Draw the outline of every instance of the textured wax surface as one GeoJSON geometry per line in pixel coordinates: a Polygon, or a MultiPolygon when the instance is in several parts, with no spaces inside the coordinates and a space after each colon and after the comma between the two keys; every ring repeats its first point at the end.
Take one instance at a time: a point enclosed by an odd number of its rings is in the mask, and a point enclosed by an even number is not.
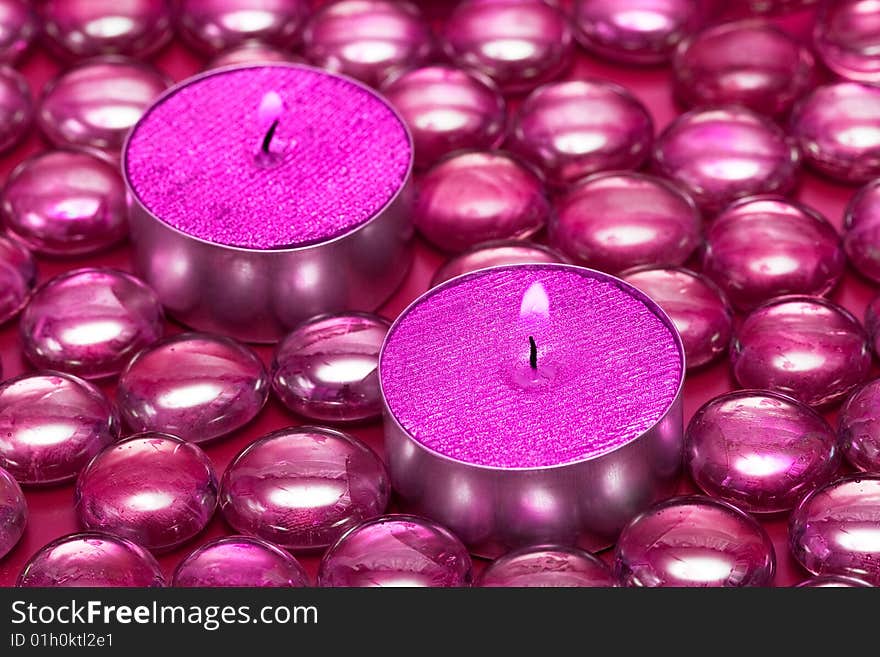
{"type": "Polygon", "coordinates": [[[488,270],[455,280],[409,310],[390,332],[381,360],[382,385],[389,407],[400,424],[421,443],[437,452],[465,462],[500,467],[537,467],[561,464],[600,455],[634,439],[659,420],[676,396],[682,374],[681,357],[673,332],[647,303],[605,275],[549,265],[488,270]],[[536,282],[542,285],[549,303],[548,312],[521,312],[521,306],[543,309],[542,304],[522,304],[523,296],[536,282]],[[538,368],[533,371],[529,364],[528,336],[534,336],[538,349],[538,368]]]}
{"type": "Polygon", "coordinates": [[[364,223],[393,198],[402,185],[410,165],[411,150],[406,130],[391,108],[371,92],[344,79],[308,68],[278,65],[222,71],[186,85],[152,108],[133,132],[126,155],[126,169],[132,189],[147,208],[165,222],[186,233],[211,242],[247,248],[266,249],[303,245],[336,237],[364,223]],[[271,149],[276,161],[271,167],[257,162],[261,144],[273,120],[258,110],[268,92],[276,92],[282,101],[271,149]]]}

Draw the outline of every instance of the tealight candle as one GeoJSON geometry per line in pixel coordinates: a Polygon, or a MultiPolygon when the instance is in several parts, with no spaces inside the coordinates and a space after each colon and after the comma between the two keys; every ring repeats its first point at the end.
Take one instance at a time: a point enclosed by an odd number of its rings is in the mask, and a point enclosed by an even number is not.
{"type": "Polygon", "coordinates": [[[122,158],[131,197],[130,221],[136,266],[172,315],[186,324],[252,341],[273,342],[311,315],[348,310],[374,310],[399,285],[409,266],[411,229],[407,211],[412,149],[406,126],[384,99],[352,80],[300,65],[267,64],[211,71],[181,83],[158,100],[131,132],[122,158]]]}
{"type": "Polygon", "coordinates": [[[17,242],[0,235],[0,324],[4,323],[16,315],[26,304],[36,280],[36,265],[33,257],[29,251],[17,242]]]}
{"type": "Polygon", "coordinates": [[[209,542],[197,548],[178,565],[174,572],[171,585],[175,587],[303,587],[308,586],[307,576],[303,568],[295,558],[275,545],[252,537],[236,536],[227,536],[209,542]]]}
{"type": "Polygon", "coordinates": [[[0,467],[0,561],[8,554],[18,542],[24,531],[28,515],[27,503],[21,488],[9,472],[0,467]]]}
{"type": "Polygon", "coordinates": [[[6,183],[1,206],[7,229],[36,252],[56,256],[78,256],[91,254],[118,243],[128,234],[125,187],[117,168],[107,161],[88,153],[64,150],[41,153],[23,162],[13,170],[6,183]]]}
{"type": "Polygon", "coordinates": [[[38,30],[36,18],[30,6],[29,0],[0,0],[0,64],[14,64],[28,48],[38,30]]]}
{"type": "Polygon", "coordinates": [[[16,584],[20,587],[165,587],[165,579],[159,565],[150,553],[142,547],[128,540],[99,532],[84,532],[64,536],[44,546],[29,560],[20,574],[16,584]]]}
{"type": "Polygon", "coordinates": [[[574,548],[559,546],[539,546],[520,549],[507,554],[491,563],[482,573],[476,585],[483,587],[616,587],[616,580],[610,568],[598,558],[587,552],[574,548]]]}
{"type": "Polygon", "coordinates": [[[8,150],[20,143],[28,135],[28,129],[33,118],[33,103],[29,87],[25,78],[15,70],[5,66],[0,66],[0,152],[8,150]]]}
{"type": "Polygon", "coordinates": [[[37,115],[37,122],[42,132],[49,141],[59,147],[94,148],[114,155],[118,153],[128,132],[152,101],[170,85],[170,81],[148,64],[120,57],[102,57],[88,60],[67,70],[44,88],[37,115]]]}
{"type": "Polygon", "coordinates": [[[63,57],[82,58],[107,54],[120,54],[135,57],[143,57],[159,50],[169,42],[172,34],[171,23],[165,0],[77,0],[45,0],[38,5],[39,18],[49,46],[63,57]]]}
{"type": "Polygon", "coordinates": [[[495,266],[532,263],[568,263],[566,256],[548,246],[523,240],[498,240],[479,244],[451,258],[438,268],[431,282],[432,288],[454,277],[477,270],[495,266]]]}
{"type": "Polygon", "coordinates": [[[653,301],[630,285],[603,273],[567,265],[546,264],[493,267],[455,278],[429,291],[405,310],[389,331],[380,359],[380,378],[385,404],[386,451],[393,485],[403,505],[449,526],[475,553],[496,556],[513,547],[541,542],[581,545],[589,550],[607,546],[629,518],[668,491],[680,466],[682,423],[680,391],[684,371],[683,348],[671,321],[653,301]]]}

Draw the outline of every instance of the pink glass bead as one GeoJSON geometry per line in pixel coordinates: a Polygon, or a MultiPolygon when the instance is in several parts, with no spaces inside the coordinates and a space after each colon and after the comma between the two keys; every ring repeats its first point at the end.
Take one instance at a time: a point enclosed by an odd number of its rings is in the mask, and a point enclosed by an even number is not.
{"type": "Polygon", "coordinates": [[[88,379],[96,379],[118,374],[138,351],[159,339],[164,331],[163,312],[155,293],[137,278],[121,271],[110,269],[79,269],[55,277],[43,285],[34,293],[20,320],[20,329],[24,354],[35,367],[66,372],[88,379]]]}
{"type": "Polygon", "coordinates": [[[230,338],[206,333],[185,333],[163,339],[135,356],[120,376],[117,392],[117,401],[122,417],[134,432],[152,431],[172,434],[195,443],[205,442],[230,433],[250,422],[261,410],[268,396],[269,384],[267,373],[258,356],[248,347],[230,338]]]}
{"type": "Polygon", "coordinates": [[[740,105],[764,114],[777,115],[788,111],[794,102],[812,86],[814,75],[814,60],[809,50],[787,33],[769,23],[758,21],[743,21],[716,25],[683,42],[676,51],[672,66],[676,96],[685,106],[740,105]]]}
{"type": "Polygon", "coordinates": [[[377,371],[380,349],[390,325],[388,321],[375,315],[360,313],[345,313],[318,317],[303,323],[284,338],[276,350],[271,374],[273,391],[287,408],[307,418],[333,422],[359,421],[377,418],[382,414],[382,400],[377,371]]]}
{"type": "Polygon", "coordinates": [[[880,475],[857,474],[844,477],[817,490],[803,500],[791,516],[789,534],[792,553],[806,570],[815,575],[840,575],[854,577],[876,586],[880,584],[880,542],[876,539],[880,533],[880,475]]]}
{"type": "Polygon", "coordinates": [[[431,282],[431,287],[435,287],[443,282],[460,275],[488,267],[516,264],[535,263],[569,263],[568,259],[553,248],[540,244],[517,240],[496,240],[482,243],[452,257],[437,270],[431,282]]]}
{"type": "Polygon", "coordinates": [[[846,460],[857,470],[869,472],[880,473],[880,379],[876,379],[866,384],[850,397],[842,408],[838,418],[838,430],[841,449],[846,460]]]}
{"type": "Polygon", "coordinates": [[[82,58],[108,54],[120,54],[135,57],[141,57],[154,53],[167,44],[171,38],[171,24],[165,0],[68,0],[44,0],[39,6],[39,17],[50,47],[63,57],[82,58]]]}
{"type": "Polygon", "coordinates": [[[170,549],[190,540],[204,529],[212,516],[216,507],[218,486],[216,474],[209,458],[198,446],[167,434],[147,433],[133,436],[108,447],[98,454],[79,475],[74,494],[75,511],[81,525],[88,530],[105,532],[131,540],[148,549],[155,551],[170,549]]]}
{"type": "Polygon", "coordinates": [[[0,324],[4,323],[16,315],[26,304],[36,280],[36,264],[30,252],[17,242],[0,234],[0,324]]]}
{"type": "Polygon", "coordinates": [[[803,10],[816,4],[820,0],[736,0],[730,5],[739,4],[743,4],[741,11],[767,15],[778,15],[803,10]]]}
{"type": "Polygon", "coordinates": [[[37,253],[59,256],[78,256],[94,253],[117,243],[127,235],[127,215],[125,187],[117,168],[109,162],[84,152],[56,151],[37,155],[20,164],[10,175],[2,199],[2,210],[7,228],[37,253]]]}
{"type": "Polygon", "coordinates": [[[691,111],[678,117],[659,136],[654,149],[654,163],[658,172],[681,184],[702,208],[715,212],[738,198],[751,195],[773,193],[785,194],[795,186],[799,168],[799,153],[792,140],[770,120],[745,108],[731,107],[691,111]]]}
{"type": "Polygon", "coordinates": [[[258,42],[248,42],[218,54],[205,68],[212,69],[247,64],[274,62],[288,63],[293,62],[299,62],[300,58],[283,50],[258,42]]]}
{"type": "Polygon", "coordinates": [[[850,263],[864,276],[875,282],[880,282],[880,178],[868,183],[852,197],[845,212],[843,245],[850,263]]]}
{"type": "Polygon", "coordinates": [[[770,298],[787,294],[825,295],[833,289],[844,274],[846,259],[837,230],[819,212],[801,204],[777,196],[745,198],[731,204],[708,226],[702,258],[702,271],[720,286],[736,309],[744,311],[751,310],[770,298]]]}
{"type": "Polygon", "coordinates": [[[221,483],[220,506],[225,519],[236,531],[261,538],[290,549],[312,549],[329,546],[346,531],[361,522],[383,513],[388,503],[390,488],[384,464],[369,447],[348,434],[320,427],[298,427],[274,431],[246,447],[227,468],[221,483]]]}
{"type": "Polygon", "coordinates": [[[0,64],[14,64],[28,48],[38,29],[36,18],[29,4],[29,0],[0,0],[0,64]]]}
{"type": "Polygon", "coordinates": [[[174,572],[171,585],[176,587],[308,587],[307,576],[303,568],[295,558],[273,544],[255,538],[240,536],[233,536],[216,539],[195,549],[179,564],[174,572]]]}
{"type": "Polygon", "coordinates": [[[859,588],[872,587],[872,585],[858,579],[850,577],[831,575],[825,576],[816,576],[808,579],[797,585],[797,588],[859,588]]]}
{"type": "Polygon", "coordinates": [[[543,0],[464,0],[458,4],[443,26],[443,46],[447,56],[460,66],[481,71],[491,78],[506,92],[526,91],[561,74],[570,63],[573,52],[573,35],[569,20],[560,8],[543,0]]]}
{"type": "Polygon", "coordinates": [[[710,280],[698,273],[679,267],[663,268],[641,268],[620,274],[622,279],[644,292],[662,307],[673,322],[681,337],[685,349],[687,368],[692,369],[700,367],[716,359],[727,351],[733,331],[733,314],[723,294],[710,280]]]}
{"type": "Polygon", "coordinates": [[[864,182],[880,175],[880,88],[852,82],[837,82],[818,87],[798,103],[792,112],[791,131],[797,141],[806,163],[818,171],[833,178],[852,183],[864,182]]]}
{"type": "Polygon", "coordinates": [[[315,13],[305,29],[304,36],[306,57],[320,67],[358,79],[372,86],[377,86],[396,70],[425,64],[434,51],[433,36],[418,7],[410,2],[382,0],[341,0],[327,4],[315,13]]]}
{"type": "Polygon", "coordinates": [[[865,332],[855,317],[843,308],[823,298],[804,296],[786,296],[771,300],[750,313],[735,333],[731,356],[734,376],[742,387],[769,389],[789,395],[812,406],[822,406],[841,399],[867,378],[870,370],[871,354],[865,332]]]}
{"type": "Polygon", "coordinates": [[[645,587],[744,587],[769,586],[774,576],[776,559],[772,542],[762,527],[749,516],[730,504],[702,496],[686,496],[661,502],[632,520],[619,537],[614,559],[615,572],[624,586],[645,587]]]}
{"type": "Polygon", "coordinates": [[[28,562],[19,576],[17,586],[23,587],[165,587],[165,580],[158,563],[148,551],[128,540],[99,532],[84,532],[64,536],[44,546],[28,562]]]}
{"type": "Polygon", "coordinates": [[[112,404],[98,388],[76,377],[55,372],[22,375],[4,382],[0,387],[0,467],[7,469],[19,483],[25,485],[49,484],[63,482],[74,478],[102,448],[116,441],[119,435],[119,422],[112,404]]]}
{"type": "Polygon", "coordinates": [[[868,333],[871,346],[876,354],[880,354],[880,296],[876,296],[871,301],[866,308],[865,315],[865,327],[868,333]]]}
{"type": "Polygon", "coordinates": [[[329,549],[322,559],[318,575],[318,586],[325,587],[461,587],[470,585],[472,576],[472,560],[463,544],[445,528],[425,518],[407,515],[390,515],[368,521],[348,531],[329,549]]]}
{"type": "Polygon", "coordinates": [[[687,428],[685,439],[685,464],[697,486],[710,495],[731,503],[750,513],[772,513],[790,510],[808,493],[829,481],[836,472],[841,460],[835,432],[823,418],[809,407],[786,396],[767,391],[747,390],[728,393],[712,399],[697,411],[687,428]]]}
{"type": "Polygon", "coordinates": [[[249,41],[256,41],[285,50],[291,50],[299,44],[302,27],[309,13],[309,0],[172,0],[173,16],[179,36],[191,47],[199,51],[213,55],[249,41]]]}
{"type": "Polygon", "coordinates": [[[660,178],[638,173],[614,172],[593,175],[570,188],[555,200],[556,213],[549,227],[549,241],[575,262],[602,271],[615,274],[632,267],[644,265],[672,266],[684,263],[701,242],[702,220],[694,202],[674,185],[660,178]]]}
{"type": "Polygon", "coordinates": [[[880,44],[880,7],[872,0],[826,0],[821,6],[814,26],[813,41],[817,53],[825,65],[836,74],[847,79],[871,83],[880,83],[880,56],[877,51],[880,44]]]}
{"type": "Polygon", "coordinates": [[[170,81],[148,64],[118,57],[105,57],[86,61],[68,70],[44,88],[37,116],[38,125],[48,140],[57,146],[88,147],[118,154],[130,129],[157,97],[170,86],[170,81]]]}
{"type": "Polygon", "coordinates": [[[490,149],[499,146],[505,135],[506,124],[505,101],[488,78],[447,66],[435,65],[408,71],[390,81],[382,90],[384,97],[392,104],[408,126],[414,145],[416,166],[427,167],[451,152],[468,149],[490,149]]]}
{"type": "Polygon", "coordinates": [[[0,467],[0,561],[8,554],[18,542],[24,531],[28,515],[27,503],[20,487],[12,475],[0,467]]]}
{"type": "Polygon", "coordinates": [[[507,554],[492,562],[483,572],[478,581],[479,587],[616,587],[616,580],[610,568],[598,558],[584,551],[575,548],[560,546],[540,546],[521,549],[507,554]]]}
{"type": "Polygon", "coordinates": [[[470,152],[448,157],[428,171],[421,179],[413,212],[413,222],[422,235],[436,246],[447,251],[458,252],[485,241],[499,239],[525,239],[536,233],[545,225],[551,210],[541,179],[527,167],[505,153],[470,152]]]}
{"type": "Polygon", "coordinates": [[[20,143],[27,135],[34,113],[33,102],[27,81],[20,73],[6,66],[0,66],[0,153],[9,150],[20,143]]]}
{"type": "Polygon", "coordinates": [[[511,149],[537,165],[553,186],[565,186],[593,173],[604,170],[635,169],[642,165],[650,153],[653,137],[653,122],[645,107],[624,88],[609,82],[598,80],[578,80],[552,83],[536,89],[521,105],[512,126],[511,149]]]}
{"type": "Polygon", "coordinates": [[[587,49],[606,59],[625,63],[642,64],[656,64],[668,61],[677,43],[700,25],[705,17],[698,0],[577,0],[573,15],[578,41],[587,49]]]}

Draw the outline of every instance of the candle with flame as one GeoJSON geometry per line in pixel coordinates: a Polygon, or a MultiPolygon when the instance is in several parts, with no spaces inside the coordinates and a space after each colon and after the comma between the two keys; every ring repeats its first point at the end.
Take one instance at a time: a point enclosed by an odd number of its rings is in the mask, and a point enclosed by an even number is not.
{"type": "Polygon", "coordinates": [[[256,341],[274,340],[310,315],[347,310],[373,310],[394,290],[407,270],[409,236],[406,192],[412,163],[411,139],[404,124],[384,98],[353,80],[305,66],[277,63],[219,69],[185,81],[161,97],[131,131],[123,156],[123,167],[132,200],[132,234],[138,268],[159,294],[166,307],[184,323],[256,341]]]}
{"type": "Polygon", "coordinates": [[[672,480],[680,461],[682,424],[679,394],[684,372],[682,342],[668,317],[647,296],[620,280],[601,273],[569,265],[537,264],[489,268],[462,276],[434,288],[408,308],[389,331],[380,360],[380,377],[386,409],[386,445],[393,482],[406,506],[448,525],[478,552],[491,554],[523,543],[549,540],[595,548],[608,542],[628,518],[656,498],[672,480]]]}

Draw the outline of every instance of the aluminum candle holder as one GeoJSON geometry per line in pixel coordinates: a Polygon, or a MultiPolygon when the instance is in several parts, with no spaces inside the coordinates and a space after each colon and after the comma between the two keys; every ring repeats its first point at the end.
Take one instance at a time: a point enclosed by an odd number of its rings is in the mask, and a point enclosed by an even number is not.
{"type": "Polygon", "coordinates": [[[494,267],[459,276],[432,289],[406,309],[389,330],[380,358],[380,378],[385,409],[385,447],[392,483],[406,511],[423,514],[449,527],[476,554],[493,558],[519,546],[542,543],[576,545],[592,551],[610,546],[626,521],[673,490],[681,461],[683,424],[681,394],[685,368],[682,342],[670,319],[653,301],[627,283],[601,272],[564,264],[529,264],[494,267]]]}
{"type": "Polygon", "coordinates": [[[375,310],[401,283],[410,265],[412,229],[409,220],[412,140],[402,120],[382,97],[356,81],[304,65],[274,63],[221,68],[186,80],[160,97],[130,133],[123,152],[123,171],[129,191],[130,224],[136,270],[155,290],[171,316],[194,328],[219,332],[250,342],[274,342],[309,316],[346,310],[375,310]]]}

